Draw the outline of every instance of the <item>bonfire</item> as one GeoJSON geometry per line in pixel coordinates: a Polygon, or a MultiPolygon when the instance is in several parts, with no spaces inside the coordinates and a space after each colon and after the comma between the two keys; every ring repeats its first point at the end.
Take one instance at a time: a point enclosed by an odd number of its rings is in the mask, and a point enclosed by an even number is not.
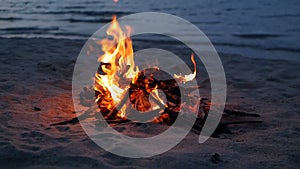
{"type": "Polygon", "coordinates": [[[143,114],[152,114],[156,112],[157,116],[151,121],[156,122],[162,122],[171,123],[176,119],[173,114],[176,116],[176,112],[179,112],[182,107],[183,106],[195,114],[199,110],[194,110],[200,100],[195,100],[196,106],[195,105],[180,104],[180,92],[179,85],[176,80],[182,83],[186,83],[192,80],[196,77],[196,64],[193,53],[191,59],[194,65],[194,70],[192,74],[184,75],[180,75],[174,74],[173,77],[162,71],[157,67],[151,68],[144,70],[139,70],[139,66],[135,65],[133,48],[130,36],[132,29],[131,27],[127,26],[124,32],[114,16],[111,24],[107,31],[107,35],[113,37],[113,39],[104,39],[98,42],[102,46],[103,55],[99,56],[98,60],[100,65],[95,77],[95,84],[94,89],[96,93],[96,101],[98,104],[102,115],[107,119],[122,119],[126,120],[130,114],[136,110],[143,114]],[[158,91],[161,90],[166,97],[164,100],[158,91]],[[167,80],[158,80],[160,76],[165,76],[167,80]]]}
{"type": "MultiPolygon", "coordinates": [[[[131,122],[156,123],[167,125],[172,125],[178,116],[180,111],[184,110],[196,116],[197,120],[193,128],[200,131],[204,123],[211,104],[209,100],[205,98],[200,98],[191,93],[201,87],[195,86],[186,88],[182,87],[182,84],[188,83],[196,78],[197,73],[196,69],[197,65],[193,53],[191,55],[191,61],[193,64],[193,69],[192,73],[187,75],[177,74],[170,75],[162,70],[158,67],[154,67],[143,70],[139,69],[134,60],[134,52],[132,42],[130,36],[133,29],[129,25],[122,29],[118,22],[116,17],[114,16],[111,23],[106,32],[108,36],[113,37],[103,39],[97,42],[101,47],[103,54],[98,57],[99,67],[94,76],[95,81],[93,89],[85,89],[80,95],[82,103],[89,101],[96,102],[105,120],[110,123],[131,122]],[[94,92],[97,100],[88,100],[91,98],[85,98],[85,92],[94,92]],[[188,100],[188,102],[182,102],[182,100],[188,100]],[[160,80],[163,76],[165,80],[160,80]]],[[[250,116],[259,117],[259,114],[253,114],[232,110],[225,109],[224,113],[228,115],[243,116],[250,116]]],[[[222,131],[227,130],[227,124],[256,123],[261,121],[238,121],[236,122],[230,122],[220,123],[219,127],[222,131]]],[[[54,124],[52,125],[61,125],[78,122],[78,118],[54,124]]]]}

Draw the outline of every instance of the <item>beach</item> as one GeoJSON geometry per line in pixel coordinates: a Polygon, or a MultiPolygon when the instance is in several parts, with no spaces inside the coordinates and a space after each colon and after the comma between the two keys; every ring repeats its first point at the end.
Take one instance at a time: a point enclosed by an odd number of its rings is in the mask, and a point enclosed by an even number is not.
{"type": "MultiPolygon", "coordinates": [[[[122,157],[107,152],[96,145],[86,134],[79,123],[66,125],[50,126],[50,124],[76,117],[72,99],[72,75],[77,56],[85,42],[84,40],[74,40],[47,38],[0,38],[1,73],[0,84],[0,166],[5,168],[105,168],[194,168],[296,168],[300,165],[299,161],[300,155],[300,127],[299,123],[300,103],[299,90],[300,86],[299,69],[300,63],[294,61],[251,58],[233,54],[219,53],[225,70],[228,90],[226,107],[250,113],[256,113],[260,115],[261,124],[251,124],[231,125],[229,128],[232,134],[221,134],[217,137],[210,138],[203,144],[198,143],[198,134],[191,131],[184,140],[168,152],[150,158],[134,159],[122,157]],[[219,160],[215,161],[211,157],[216,153],[220,155],[219,160]]],[[[204,92],[209,89],[209,83],[207,79],[197,79],[204,92]]],[[[124,133],[130,130],[130,126],[122,125],[124,133]]]]}

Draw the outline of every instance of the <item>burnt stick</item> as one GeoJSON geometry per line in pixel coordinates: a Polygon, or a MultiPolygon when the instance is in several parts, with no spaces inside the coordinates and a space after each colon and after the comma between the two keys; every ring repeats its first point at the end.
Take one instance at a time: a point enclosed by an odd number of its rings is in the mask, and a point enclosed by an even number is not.
{"type": "Polygon", "coordinates": [[[112,119],[116,117],[116,115],[119,111],[124,105],[128,101],[129,97],[129,91],[127,88],[123,93],[119,103],[115,106],[114,107],[109,113],[106,117],[108,119],[112,119]]]}
{"type": "Polygon", "coordinates": [[[162,104],[159,100],[154,97],[152,93],[150,93],[149,97],[161,108],[166,108],[166,106],[162,104]]]}

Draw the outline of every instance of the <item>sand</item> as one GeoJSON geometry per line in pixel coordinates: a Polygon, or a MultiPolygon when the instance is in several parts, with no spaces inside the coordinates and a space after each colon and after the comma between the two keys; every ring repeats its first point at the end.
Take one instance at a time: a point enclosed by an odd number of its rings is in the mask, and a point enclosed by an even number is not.
{"type": "MultiPolygon", "coordinates": [[[[72,118],[76,116],[72,103],[71,84],[73,69],[77,56],[85,41],[46,39],[0,39],[1,70],[0,89],[0,168],[123,168],[244,168],[297,168],[300,164],[300,144],[300,126],[299,122],[300,104],[299,90],[300,86],[299,69],[300,63],[286,61],[255,59],[224,54],[220,54],[225,69],[228,87],[227,107],[261,115],[262,124],[247,124],[230,126],[231,134],[222,134],[217,138],[211,138],[203,144],[198,143],[198,135],[194,132],[190,132],[182,142],[166,153],[149,158],[141,159],[133,159],[121,157],[107,152],[96,145],[84,132],[80,124],[50,127],[50,124],[72,118]],[[220,161],[216,163],[212,162],[211,158],[214,153],[220,154],[220,161]]],[[[208,79],[200,79],[203,89],[207,88],[208,79]]],[[[130,130],[130,126],[123,125],[125,132],[130,130]]]]}

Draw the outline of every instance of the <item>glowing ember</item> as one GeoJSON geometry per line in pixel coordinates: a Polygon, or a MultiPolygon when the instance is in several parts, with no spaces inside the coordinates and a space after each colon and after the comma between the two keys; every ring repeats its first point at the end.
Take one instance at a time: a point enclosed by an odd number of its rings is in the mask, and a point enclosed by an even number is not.
{"type": "MultiPolygon", "coordinates": [[[[117,105],[124,100],[125,95],[128,95],[128,89],[137,82],[139,75],[139,68],[135,64],[132,43],[130,36],[132,29],[129,25],[124,27],[126,28],[122,30],[115,16],[113,16],[112,22],[106,32],[108,36],[113,37],[101,40],[97,42],[102,47],[103,55],[99,56],[98,61],[100,64],[99,71],[96,72],[94,89],[97,94],[96,102],[101,105],[98,107],[106,111],[108,116],[112,114],[112,110],[119,106],[117,105]]],[[[143,82],[139,82],[138,86],[142,86],[143,90],[137,90],[130,95],[130,100],[135,100],[137,104],[133,107],[143,112],[157,109],[162,106],[167,107],[167,105],[163,99],[158,94],[157,85],[153,86],[150,85],[149,79],[145,78],[141,78],[143,82]],[[156,104],[154,104],[149,102],[149,96],[156,100],[156,104]]],[[[192,74],[183,76],[174,74],[174,78],[183,83],[185,83],[194,79],[196,75],[196,63],[194,59],[194,55],[192,53],[191,59],[194,65],[194,71],[192,74]]],[[[126,118],[126,110],[128,105],[124,104],[120,109],[116,115],[116,118],[126,118]]]]}

